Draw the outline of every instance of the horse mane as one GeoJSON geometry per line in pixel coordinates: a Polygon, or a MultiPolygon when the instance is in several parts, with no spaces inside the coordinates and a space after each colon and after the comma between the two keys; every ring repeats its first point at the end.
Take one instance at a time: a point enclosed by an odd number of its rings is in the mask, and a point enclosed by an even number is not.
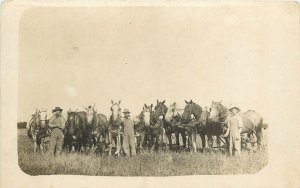
{"type": "Polygon", "coordinates": [[[223,116],[227,114],[228,113],[228,109],[221,103],[218,104],[222,107],[221,108],[220,115],[223,116]]]}
{"type": "MultiPolygon", "coordinates": [[[[143,110],[142,112],[140,112],[139,116],[138,114],[138,119],[141,120],[143,120],[143,110]]],[[[151,115],[151,112],[150,113],[151,115]]]]}
{"type": "Polygon", "coordinates": [[[159,114],[158,113],[157,114],[155,110],[154,112],[150,113],[150,118],[151,122],[153,122],[155,124],[159,118],[159,114]]]}
{"type": "Polygon", "coordinates": [[[202,107],[199,105],[193,102],[192,103],[194,106],[199,112],[199,114],[195,113],[194,115],[197,120],[199,120],[201,116],[202,112],[202,107]],[[198,117],[197,118],[197,116],[198,116],[198,117]]]}

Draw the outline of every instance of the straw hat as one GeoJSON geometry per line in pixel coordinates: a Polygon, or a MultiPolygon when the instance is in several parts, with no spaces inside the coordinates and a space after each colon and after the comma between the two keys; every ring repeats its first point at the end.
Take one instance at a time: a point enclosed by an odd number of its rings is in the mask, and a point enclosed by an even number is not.
{"type": "Polygon", "coordinates": [[[51,111],[53,112],[60,111],[61,112],[64,110],[59,107],[54,107],[56,108],[51,111]]]}
{"type": "Polygon", "coordinates": [[[126,114],[130,114],[131,112],[130,113],[129,109],[124,109],[123,113],[126,114]]]}

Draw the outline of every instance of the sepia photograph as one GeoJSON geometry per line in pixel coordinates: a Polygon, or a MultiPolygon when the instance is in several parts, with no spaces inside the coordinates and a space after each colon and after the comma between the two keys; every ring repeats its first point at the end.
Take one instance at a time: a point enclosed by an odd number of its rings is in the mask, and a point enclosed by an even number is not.
{"type": "MultiPolygon", "coordinates": [[[[276,105],[283,104],[285,99],[284,95],[295,96],[292,90],[299,93],[299,86],[294,83],[300,80],[294,73],[299,66],[299,8],[297,3],[200,3],[195,6],[173,2],[169,4],[129,4],[125,2],[110,2],[96,6],[89,4],[50,4],[3,3],[2,8],[8,13],[15,8],[14,28],[15,38],[9,37],[13,45],[5,48],[14,52],[15,56],[8,53],[4,56],[4,75],[0,81],[11,80],[0,87],[5,90],[1,98],[9,96],[12,103],[6,100],[1,105],[2,127],[4,121],[9,118],[2,114],[5,109],[14,113],[10,119],[13,139],[16,144],[12,149],[14,170],[26,177],[27,186],[38,177],[47,179],[54,175],[73,181],[68,177],[108,177],[155,178],[169,178],[202,177],[205,182],[215,176],[225,182],[225,187],[233,186],[226,177],[233,179],[241,176],[240,182],[235,184],[240,186],[250,178],[259,178],[252,187],[274,184],[263,180],[265,176],[281,177],[275,187],[299,187],[299,166],[295,165],[299,154],[297,137],[293,137],[294,143],[278,137],[278,114],[283,115],[285,122],[296,121],[288,112],[288,107],[276,105]],[[284,168],[284,172],[294,169],[293,174],[275,175],[276,167],[284,168]],[[283,157],[278,148],[283,148],[282,152],[293,153],[289,159],[283,157]],[[296,152],[280,147],[289,142],[296,152]],[[286,160],[294,161],[284,166],[286,160]]],[[[1,22],[4,26],[1,32],[8,33],[9,18],[3,14],[1,22]]],[[[293,109],[300,100],[290,96],[288,105],[293,109]]],[[[1,130],[2,136],[6,136],[6,128],[1,130]]],[[[1,157],[10,155],[3,150],[1,157]]],[[[291,124],[289,131],[297,130],[291,124]]],[[[46,187],[53,187],[53,183],[47,183],[46,187]]],[[[17,187],[18,183],[12,183],[17,187]]]]}

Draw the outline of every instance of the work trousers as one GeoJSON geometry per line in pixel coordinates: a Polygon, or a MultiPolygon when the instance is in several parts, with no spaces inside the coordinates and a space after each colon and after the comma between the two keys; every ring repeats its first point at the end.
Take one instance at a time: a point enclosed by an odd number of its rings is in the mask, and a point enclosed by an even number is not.
{"type": "Polygon", "coordinates": [[[62,150],[63,143],[64,139],[64,136],[62,130],[58,128],[54,128],[51,132],[50,141],[49,153],[54,155],[61,154],[62,150]]]}
{"type": "Polygon", "coordinates": [[[130,152],[131,150],[131,155],[134,156],[136,155],[135,140],[135,135],[133,134],[127,135],[129,134],[125,135],[124,133],[123,142],[123,147],[124,153],[128,156],[130,156],[130,152]]]}

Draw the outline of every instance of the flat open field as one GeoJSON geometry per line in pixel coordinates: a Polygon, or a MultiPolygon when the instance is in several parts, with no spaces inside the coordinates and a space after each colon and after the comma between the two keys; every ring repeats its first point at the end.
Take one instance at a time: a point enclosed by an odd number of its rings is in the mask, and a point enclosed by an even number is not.
{"type": "MultiPolygon", "coordinates": [[[[18,129],[18,148],[19,166],[24,172],[30,175],[70,174],[77,175],[110,176],[169,176],[192,175],[206,175],[241,174],[252,174],[257,172],[265,166],[267,165],[268,161],[267,151],[251,152],[243,151],[241,157],[233,157],[229,156],[223,151],[213,151],[209,152],[205,150],[204,153],[191,153],[187,152],[177,153],[169,151],[165,152],[151,153],[145,152],[133,158],[126,158],[122,157],[109,159],[105,157],[98,157],[94,154],[87,154],[89,155],[75,153],[69,154],[64,153],[58,157],[50,156],[45,153],[39,153],[33,156],[33,145],[26,135],[26,129],[18,129]]],[[[200,147],[200,143],[198,143],[198,147],[200,147]]]]}

